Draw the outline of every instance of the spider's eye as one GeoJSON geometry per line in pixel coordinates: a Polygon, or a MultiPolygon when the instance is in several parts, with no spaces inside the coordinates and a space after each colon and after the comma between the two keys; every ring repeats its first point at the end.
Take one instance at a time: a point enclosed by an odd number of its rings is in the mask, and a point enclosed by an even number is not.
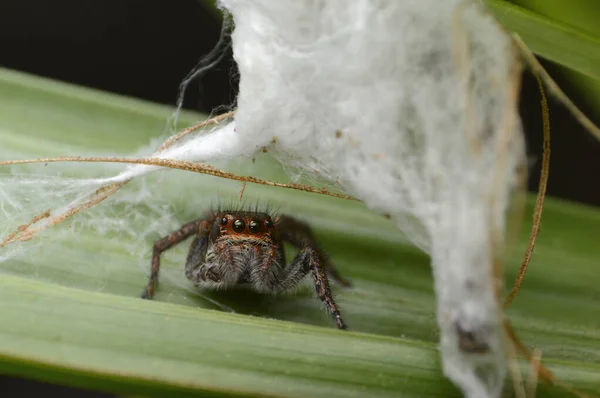
{"type": "Polygon", "coordinates": [[[273,222],[270,220],[266,220],[264,224],[266,226],[264,227],[271,228],[273,227],[273,222]]]}
{"type": "Polygon", "coordinates": [[[244,221],[240,219],[236,219],[233,223],[233,230],[238,233],[243,232],[245,229],[245,223],[244,221]]]}
{"type": "Polygon", "coordinates": [[[220,221],[221,225],[225,226],[225,224],[226,226],[228,222],[228,218],[226,217],[222,217],[220,221]]]}
{"type": "Polygon", "coordinates": [[[253,220],[249,223],[249,229],[251,233],[256,233],[260,232],[261,228],[260,222],[253,220]]]}

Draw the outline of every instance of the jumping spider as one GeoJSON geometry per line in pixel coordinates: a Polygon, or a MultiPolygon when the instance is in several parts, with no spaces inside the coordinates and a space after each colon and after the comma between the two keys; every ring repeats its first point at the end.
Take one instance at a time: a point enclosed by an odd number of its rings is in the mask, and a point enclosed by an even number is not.
{"type": "Polygon", "coordinates": [[[154,245],[150,277],[142,298],[152,299],[158,279],[161,253],[190,237],[195,236],[189,250],[185,267],[185,276],[197,286],[215,289],[228,288],[238,284],[249,284],[252,289],[261,293],[278,293],[293,289],[310,271],[317,295],[323,302],[338,328],[347,329],[331,293],[327,272],[343,286],[350,286],[348,282],[340,276],[329,259],[316,243],[308,225],[291,217],[283,215],[272,218],[268,212],[235,210],[208,212],[205,217],[186,224],[179,229],[156,241],[154,245]],[[288,242],[300,250],[291,263],[285,264],[284,242],[288,242]]]}

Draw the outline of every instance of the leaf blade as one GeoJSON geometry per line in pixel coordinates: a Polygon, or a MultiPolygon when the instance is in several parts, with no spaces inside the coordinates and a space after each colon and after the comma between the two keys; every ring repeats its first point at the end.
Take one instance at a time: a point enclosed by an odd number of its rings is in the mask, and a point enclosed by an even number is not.
{"type": "MultiPolygon", "coordinates": [[[[315,227],[317,236],[341,269],[356,284],[353,289],[336,292],[350,327],[365,333],[342,333],[334,330],[309,289],[273,300],[242,292],[208,295],[240,311],[234,315],[211,311],[214,306],[190,292],[181,270],[184,249],[167,254],[157,302],[137,300],[148,268],[151,239],[135,243],[135,237],[105,236],[85,227],[76,235],[59,228],[40,237],[51,243],[32,248],[28,255],[2,264],[0,283],[0,319],[0,351],[4,354],[0,368],[9,373],[24,372],[39,379],[70,371],[67,383],[91,387],[104,386],[111,391],[147,391],[149,395],[188,394],[254,394],[292,396],[336,391],[359,396],[446,396],[458,393],[441,375],[435,349],[437,333],[432,282],[426,255],[404,245],[392,223],[367,211],[363,205],[307,194],[249,186],[246,194],[269,197],[282,203],[282,210],[300,214],[315,227]],[[208,357],[199,355],[204,346],[194,339],[201,333],[205,344],[211,344],[208,357]],[[301,323],[266,320],[242,314],[253,314],[301,323]],[[140,247],[146,247],[146,255],[135,259],[140,247]],[[160,369],[147,369],[153,357],[160,369]],[[217,371],[221,372],[215,384],[208,379],[217,371]],[[163,348],[152,357],[156,345],[163,348]],[[339,367],[346,360],[351,366],[339,367]],[[403,334],[404,338],[385,337],[403,334]],[[231,374],[240,375],[232,382],[231,374]]],[[[598,321],[588,314],[600,312],[597,265],[598,249],[593,237],[600,235],[599,211],[548,199],[543,220],[544,225],[524,288],[509,312],[524,340],[543,348],[545,364],[569,381],[592,392],[600,383],[596,366],[600,363],[598,321]],[[572,258],[570,269],[565,269],[564,262],[572,258]]],[[[148,142],[161,127],[161,118],[169,115],[165,108],[162,115],[142,110],[151,106],[140,101],[140,113],[126,107],[115,106],[117,98],[109,95],[103,99],[78,97],[79,107],[74,111],[65,100],[73,87],[58,84],[51,102],[35,100],[14,109],[11,118],[28,118],[39,107],[49,107],[57,116],[47,136],[58,147],[79,131],[71,125],[74,116],[84,119],[87,112],[114,122],[114,128],[104,132],[106,125],[90,124],[87,134],[104,134],[105,148],[131,150],[148,142]],[[153,128],[128,136],[124,133],[151,121],[153,128]]],[[[147,183],[161,188],[162,199],[171,204],[181,223],[197,216],[198,188],[236,197],[239,185],[189,173],[169,172],[169,179],[155,175],[147,183]]],[[[42,131],[47,122],[42,116],[22,123],[10,119],[10,133],[26,137],[33,125],[42,131]]],[[[38,98],[38,79],[25,80],[21,88],[23,97],[38,98]]],[[[525,242],[521,241],[509,264],[509,274],[517,268],[525,242]]],[[[256,171],[274,173],[269,160],[257,157],[256,171]]],[[[48,148],[29,146],[29,156],[37,156],[48,148]]],[[[569,395],[551,387],[549,392],[559,397],[569,395]]],[[[521,236],[526,238],[529,225],[523,225],[521,236]]],[[[0,131],[8,120],[0,117],[0,131]]],[[[0,95],[6,85],[0,80],[0,95]]],[[[75,170],[84,176],[88,169],[75,170]]]]}
{"type": "Polygon", "coordinates": [[[531,49],[535,53],[547,59],[581,73],[596,80],[600,79],[600,38],[566,24],[561,23],[503,0],[484,0],[496,18],[508,29],[520,35],[523,40],[531,49]]]}

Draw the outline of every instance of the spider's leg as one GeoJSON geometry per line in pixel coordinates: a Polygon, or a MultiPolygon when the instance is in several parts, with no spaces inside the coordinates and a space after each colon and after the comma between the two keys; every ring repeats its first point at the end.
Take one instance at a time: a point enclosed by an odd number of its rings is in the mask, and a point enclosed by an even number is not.
{"type": "Polygon", "coordinates": [[[279,260],[283,264],[278,276],[277,274],[276,286],[273,287],[276,292],[284,292],[292,289],[307,275],[310,270],[304,266],[302,261],[297,261],[298,254],[290,264],[285,264],[285,255],[283,243],[282,241],[277,247],[277,251],[279,260]]]}
{"type": "Polygon", "coordinates": [[[341,285],[345,287],[351,286],[351,283],[341,275],[325,252],[319,247],[309,225],[299,220],[289,216],[281,215],[277,221],[278,227],[283,233],[283,239],[298,247],[299,243],[305,240],[309,241],[311,245],[317,252],[325,269],[333,279],[341,285]]]}
{"type": "Polygon", "coordinates": [[[146,287],[141,297],[145,299],[152,299],[158,279],[160,264],[160,255],[165,251],[188,238],[198,232],[201,221],[197,220],[192,222],[191,222],[184,225],[178,230],[172,232],[166,236],[158,240],[154,243],[150,277],[146,287]]]}
{"type": "Polygon", "coordinates": [[[194,239],[190,247],[186,261],[185,268],[185,274],[188,279],[195,280],[194,271],[204,262],[208,245],[210,229],[208,221],[201,221],[199,223],[197,235],[194,239]]]}
{"type": "Polygon", "coordinates": [[[285,274],[281,281],[281,289],[287,289],[292,287],[296,284],[309,272],[311,272],[316,292],[319,298],[325,305],[336,325],[340,329],[348,329],[342,318],[339,310],[334,300],[325,269],[320,257],[319,253],[308,244],[304,244],[299,252],[290,264],[287,265],[284,270],[285,274]]]}

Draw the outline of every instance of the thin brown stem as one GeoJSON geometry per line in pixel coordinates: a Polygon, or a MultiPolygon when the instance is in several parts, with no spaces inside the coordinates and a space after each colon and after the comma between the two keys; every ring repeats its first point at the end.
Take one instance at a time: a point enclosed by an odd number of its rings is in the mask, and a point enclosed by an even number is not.
{"type": "Polygon", "coordinates": [[[550,163],[550,129],[549,110],[542,82],[536,74],[536,78],[539,86],[541,97],[542,118],[543,122],[543,151],[542,166],[537,197],[533,217],[532,227],[526,252],[518,274],[514,283],[513,287],[504,304],[506,308],[514,299],[520,288],[532,256],[537,238],[539,234],[544,202],[546,194],[550,163]]]}
{"type": "Polygon", "coordinates": [[[241,201],[243,197],[245,191],[246,185],[248,183],[244,182],[243,183],[239,193],[239,200],[241,201]]]}
{"type": "Polygon", "coordinates": [[[253,183],[270,186],[292,189],[350,200],[357,200],[356,198],[343,194],[332,192],[324,188],[316,188],[305,184],[285,183],[279,183],[248,176],[242,176],[214,168],[210,166],[182,160],[177,160],[157,158],[138,158],[106,157],[92,157],[66,156],[65,157],[45,158],[4,161],[0,161],[0,166],[5,165],[11,165],[37,163],[66,162],[118,163],[122,163],[141,164],[162,167],[184,170],[199,173],[240,181],[253,183]]]}
{"type": "Polygon", "coordinates": [[[13,232],[0,243],[0,248],[5,246],[5,245],[14,241],[18,239],[17,237],[27,230],[30,226],[34,224],[43,219],[50,217],[51,212],[50,208],[42,213],[39,214],[32,218],[28,223],[21,225],[13,232]]]}

